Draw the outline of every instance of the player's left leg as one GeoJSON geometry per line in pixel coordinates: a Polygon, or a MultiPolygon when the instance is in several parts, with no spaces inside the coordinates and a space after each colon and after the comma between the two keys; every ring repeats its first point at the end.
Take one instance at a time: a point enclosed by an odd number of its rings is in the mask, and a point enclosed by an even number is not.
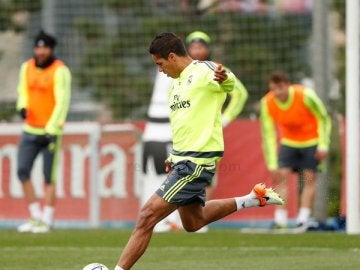
{"type": "Polygon", "coordinates": [[[61,136],[57,136],[46,146],[44,146],[42,154],[43,154],[43,172],[45,180],[45,190],[44,207],[42,216],[41,221],[37,226],[33,228],[32,233],[44,233],[49,232],[53,224],[54,216],[55,212],[56,198],[56,179],[58,168],[58,159],[60,151],[61,140],[61,136]]]}
{"type": "Polygon", "coordinates": [[[259,206],[263,206],[272,204],[277,205],[281,205],[285,203],[279,196],[279,195],[270,188],[266,188],[265,184],[260,183],[254,186],[250,193],[244,196],[239,197],[207,201],[203,208],[201,202],[180,206],[179,211],[185,230],[192,232],[196,231],[203,226],[220,219],[234,212],[247,208],[259,206]]]}
{"type": "MultiPolygon", "coordinates": [[[[289,180],[291,176],[292,172],[292,170],[289,166],[289,168],[280,168],[272,172],[272,182],[278,194],[286,201],[288,200],[288,190],[289,180]]],[[[283,228],[287,227],[288,223],[288,215],[287,206],[285,205],[279,205],[275,207],[274,214],[274,222],[272,226],[274,228],[283,228]]]]}
{"type": "MultiPolygon", "coordinates": [[[[286,201],[288,200],[289,192],[289,180],[293,172],[293,169],[299,167],[299,149],[285,145],[281,144],[278,158],[279,168],[271,172],[272,176],[273,184],[275,188],[282,198],[286,201]]],[[[284,206],[276,206],[274,213],[274,222],[272,226],[274,228],[286,228],[288,225],[288,211],[287,207],[283,205],[284,206]]]]}
{"type": "Polygon", "coordinates": [[[307,169],[306,168],[303,172],[304,184],[300,200],[300,207],[298,215],[297,220],[296,220],[298,224],[303,224],[307,223],[310,217],[312,208],[314,204],[315,197],[316,191],[316,174],[314,171],[307,169]]]}
{"type": "MultiPolygon", "coordinates": [[[[218,174],[219,162],[216,162],[216,171],[212,179],[210,184],[207,186],[206,187],[206,200],[208,201],[213,199],[214,197],[215,190],[218,182],[218,174]]],[[[207,225],[203,226],[203,227],[196,231],[196,233],[207,233],[209,229],[207,225]]]]}
{"type": "Polygon", "coordinates": [[[272,189],[266,188],[264,184],[257,184],[250,193],[245,196],[218,200],[210,200],[205,203],[206,199],[205,188],[209,185],[214,175],[215,164],[212,163],[204,165],[200,165],[188,160],[184,160],[172,165],[172,172],[164,183],[157,192],[165,201],[179,206],[179,211],[183,225],[185,230],[193,232],[210,223],[226,216],[240,209],[257,206],[263,206],[267,204],[283,204],[283,201],[272,189]]]}
{"type": "Polygon", "coordinates": [[[302,226],[306,229],[309,218],[310,220],[311,213],[314,203],[316,191],[316,174],[318,162],[315,157],[317,146],[311,146],[299,150],[300,153],[298,163],[298,167],[302,170],[303,174],[303,182],[304,180],[303,188],[300,199],[300,207],[298,215],[296,221],[298,226],[302,226]]]}

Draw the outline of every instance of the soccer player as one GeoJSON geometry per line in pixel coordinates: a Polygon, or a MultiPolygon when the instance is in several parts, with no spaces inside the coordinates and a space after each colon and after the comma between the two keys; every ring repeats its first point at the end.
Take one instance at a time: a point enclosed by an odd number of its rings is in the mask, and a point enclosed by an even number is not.
{"type": "MultiPolygon", "coordinates": [[[[163,163],[166,158],[171,147],[171,132],[169,118],[170,110],[167,105],[167,97],[172,79],[161,72],[157,72],[153,92],[148,112],[148,120],[145,127],[143,138],[144,147],[143,156],[143,165],[144,179],[142,189],[141,204],[142,206],[162,182],[166,175],[163,163]]],[[[229,101],[222,114],[222,122],[224,128],[240,114],[248,97],[247,91],[243,84],[236,78],[235,88],[230,92],[226,94],[229,96],[229,101]]],[[[187,36],[185,40],[187,49],[190,56],[195,60],[207,61],[210,60],[211,48],[211,38],[205,33],[201,31],[194,31],[187,36]]],[[[177,231],[181,226],[177,211],[174,212],[158,223],[154,228],[154,232],[177,231]]],[[[207,199],[211,199],[216,185],[217,179],[216,174],[213,179],[206,189],[207,199]]],[[[197,232],[205,232],[209,229],[205,225],[197,232]]]]}
{"type": "Polygon", "coordinates": [[[18,92],[17,109],[24,120],[24,125],[18,149],[18,164],[17,173],[22,185],[23,190],[30,214],[30,218],[28,222],[19,226],[17,231],[22,232],[44,233],[49,231],[52,225],[55,208],[55,179],[57,170],[57,163],[60,147],[62,130],[67,114],[70,100],[71,82],[71,75],[67,66],[60,60],[55,57],[54,53],[54,49],[56,45],[56,39],[52,36],[40,30],[34,41],[34,56],[21,66],[18,88],[18,92]],[[43,157],[43,169],[45,184],[45,198],[43,211],[41,210],[40,203],[35,196],[34,189],[30,180],[31,172],[35,158],[41,153],[43,157]]]}
{"type": "Polygon", "coordinates": [[[171,153],[166,162],[167,177],[163,183],[142,208],[132,234],[119,259],[115,270],[130,269],[142,255],[145,251],[150,241],[155,224],[177,209],[180,214],[183,226],[186,231],[194,232],[211,222],[218,220],[236,211],[251,207],[262,206],[270,204],[283,204],[283,200],[270,188],[266,188],[264,184],[257,184],[250,193],[244,196],[217,200],[205,201],[205,188],[212,179],[215,171],[215,163],[223,154],[224,147],[223,142],[221,109],[226,97],[226,93],[234,90],[235,80],[235,74],[225,70],[222,66],[209,61],[200,61],[194,60],[189,56],[181,39],[172,33],[161,33],[154,38],[149,47],[149,51],[159,70],[168,76],[174,78],[169,95],[170,119],[173,138],[173,146],[171,153]]]}
{"type": "MultiPolygon", "coordinates": [[[[288,195],[288,181],[293,171],[303,173],[304,185],[300,200],[300,207],[296,221],[299,228],[306,230],[308,221],[310,217],[316,191],[316,174],[319,163],[326,158],[330,141],[331,122],[324,105],[314,91],[301,85],[291,84],[287,74],[282,71],[277,71],[271,75],[269,82],[269,91],[261,100],[261,126],[263,142],[263,147],[266,164],[272,175],[274,184],[282,197],[287,201],[288,195]],[[277,141],[276,128],[278,128],[280,135],[280,142],[279,153],[277,153],[277,141]]],[[[287,217],[287,211],[285,206],[278,206],[275,212],[274,217],[275,227],[286,227],[288,222],[287,217]]]]}

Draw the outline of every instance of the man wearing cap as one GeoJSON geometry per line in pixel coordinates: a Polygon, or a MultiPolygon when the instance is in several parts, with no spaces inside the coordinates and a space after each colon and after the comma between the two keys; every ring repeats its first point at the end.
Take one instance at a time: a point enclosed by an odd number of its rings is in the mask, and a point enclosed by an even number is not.
{"type": "Polygon", "coordinates": [[[60,60],[55,57],[54,53],[54,49],[57,43],[55,38],[41,30],[34,39],[34,56],[26,62],[22,64],[19,75],[17,109],[19,113],[24,120],[23,132],[20,139],[18,150],[18,162],[17,173],[22,185],[24,196],[30,213],[30,217],[29,221],[19,226],[17,231],[21,232],[44,233],[49,231],[52,225],[55,208],[55,179],[57,172],[57,162],[60,148],[62,131],[69,107],[71,91],[71,74],[67,66],[60,60]],[[36,197],[30,178],[32,169],[35,159],[41,152],[43,159],[43,168],[45,187],[44,206],[42,211],[40,204],[36,197]]]}
{"type": "MultiPolygon", "coordinates": [[[[143,166],[144,180],[142,188],[141,205],[143,205],[163,181],[166,174],[163,164],[168,155],[171,148],[172,137],[169,119],[168,92],[173,79],[161,72],[157,72],[153,91],[148,113],[148,120],[146,124],[143,136],[143,166]]],[[[230,100],[223,112],[222,122],[224,127],[238,116],[243,108],[248,96],[247,90],[240,81],[236,78],[234,90],[228,93],[230,100]]],[[[205,33],[200,31],[196,31],[189,34],[186,38],[186,43],[189,54],[194,60],[209,61],[211,52],[210,48],[211,40],[209,36],[205,33]]],[[[155,225],[154,232],[177,231],[182,225],[177,211],[175,211],[155,225]]],[[[213,189],[216,182],[216,176],[212,184],[207,187],[207,199],[212,198],[213,189]]],[[[208,227],[204,226],[199,232],[206,232],[208,227]]]]}

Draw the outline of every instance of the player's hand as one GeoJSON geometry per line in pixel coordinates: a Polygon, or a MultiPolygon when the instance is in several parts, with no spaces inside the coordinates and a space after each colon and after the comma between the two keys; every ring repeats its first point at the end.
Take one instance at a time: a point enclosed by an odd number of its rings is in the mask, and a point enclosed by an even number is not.
{"type": "Polygon", "coordinates": [[[26,119],[27,115],[27,110],[25,108],[21,108],[19,111],[19,115],[20,115],[22,119],[26,119]]]}
{"type": "Polygon", "coordinates": [[[221,83],[227,79],[228,77],[226,71],[223,67],[222,64],[218,64],[218,65],[214,72],[214,80],[220,83],[221,83]]]}
{"type": "Polygon", "coordinates": [[[55,135],[45,134],[43,135],[38,135],[37,138],[37,142],[40,146],[45,147],[52,143],[56,142],[56,137],[55,135]]]}
{"type": "Polygon", "coordinates": [[[315,153],[315,157],[318,161],[322,161],[322,160],[326,159],[326,158],[328,154],[328,152],[324,150],[317,149],[315,153]]]}
{"type": "Polygon", "coordinates": [[[171,164],[169,160],[165,160],[164,164],[165,162],[165,172],[168,174],[170,174],[172,170],[171,164]]]}

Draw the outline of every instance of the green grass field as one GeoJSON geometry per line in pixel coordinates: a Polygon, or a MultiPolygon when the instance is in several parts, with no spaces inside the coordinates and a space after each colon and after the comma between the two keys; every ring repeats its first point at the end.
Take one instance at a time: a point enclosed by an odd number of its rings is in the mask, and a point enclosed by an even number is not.
{"type": "MultiPolygon", "coordinates": [[[[312,269],[337,270],[360,269],[360,236],[333,233],[279,234],[243,234],[234,229],[224,230],[212,229],[206,234],[191,234],[187,232],[155,234],[146,253],[132,269],[152,269],[157,270],[168,269],[185,270],[194,269],[198,270],[235,269],[297,270],[312,269]]],[[[130,230],[118,229],[80,230],[56,230],[48,234],[41,235],[27,234],[19,234],[15,230],[3,229],[0,233],[0,270],[29,270],[33,269],[50,270],[75,269],[80,270],[85,265],[92,262],[100,262],[108,266],[112,270],[130,234],[130,230]]]]}

